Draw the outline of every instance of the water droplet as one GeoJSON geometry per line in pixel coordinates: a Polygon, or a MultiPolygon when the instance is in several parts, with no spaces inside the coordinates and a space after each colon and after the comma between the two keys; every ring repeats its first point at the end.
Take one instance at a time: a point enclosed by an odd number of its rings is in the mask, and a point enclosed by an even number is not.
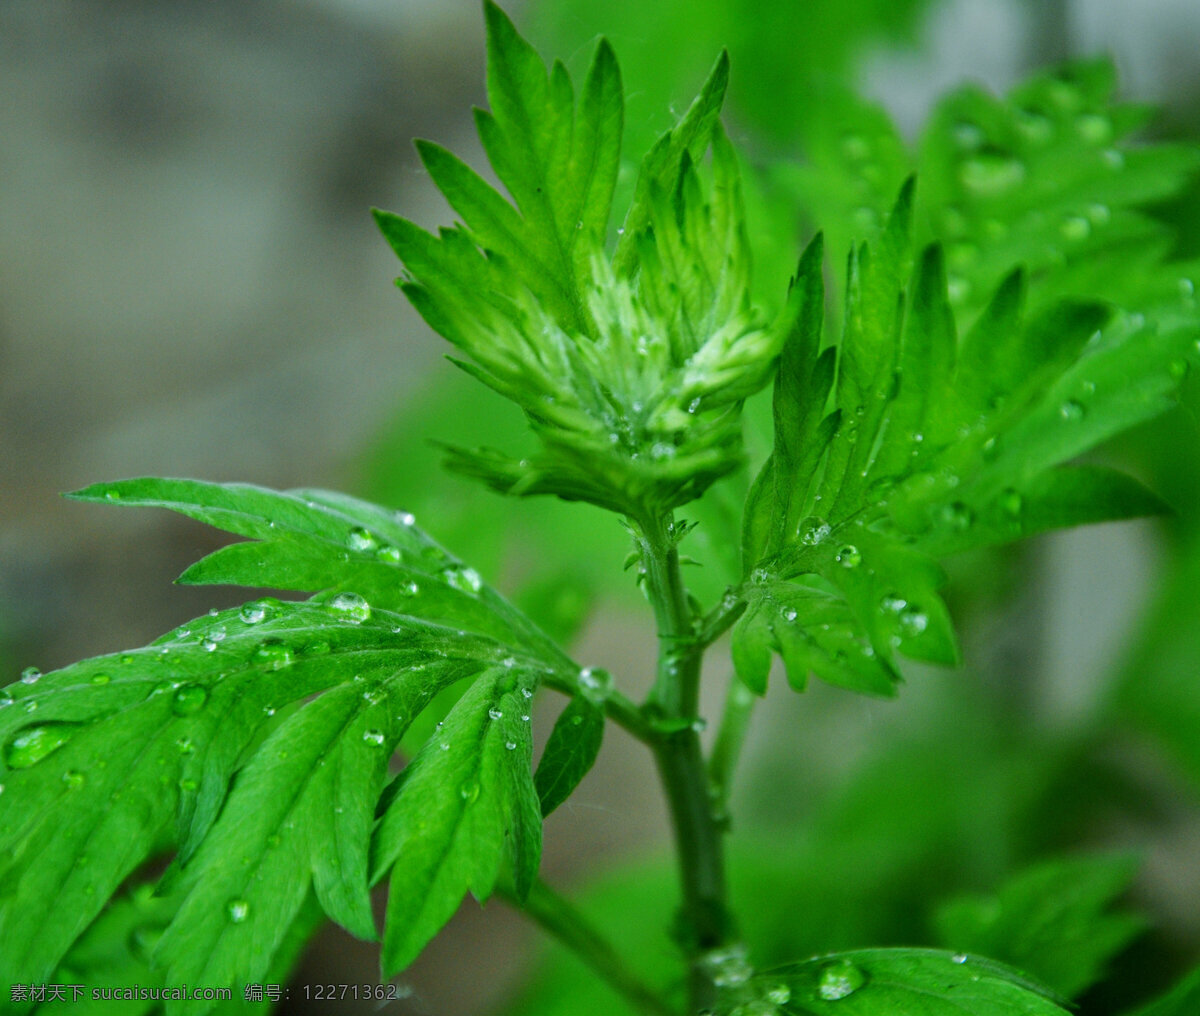
{"type": "Polygon", "coordinates": [[[821,999],[827,1001],[836,1001],[848,997],[860,989],[867,981],[867,975],[849,959],[842,959],[826,964],[821,970],[816,991],[821,999]]]}
{"type": "Polygon", "coordinates": [[[1007,488],[1000,494],[1000,505],[1004,513],[1014,518],[1019,516],[1023,508],[1023,498],[1020,492],[1014,488],[1007,488]]]}
{"type": "Polygon", "coordinates": [[[695,733],[703,733],[707,728],[707,720],[702,717],[696,717],[690,725],[690,729],[695,733]]]}
{"type": "Polygon", "coordinates": [[[1082,419],[1086,414],[1086,410],[1082,403],[1075,400],[1068,400],[1060,406],[1059,413],[1062,419],[1070,421],[1077,421],[1082,419]]]}
{"type": "Polygon", "coordinates": [[[506,749],[510,751],[515,750],[517,746],[515,741],[506,741],[504,745],[506,749]]]}
{"type": "Polygon", "coordinates": [[[868,157],[870,153],[870,145],[862,136],[848,132],[842,139],[842,151],[846,158],[855,161],[860,161],[868,157]]]}
{"type": "Polygon", "coordinates": [[[447,742],[440,742],[439,746],[440,750],[444,751],[448,751],[450,748],[450,744],[447,742]]]}
{"type": "Polygon", "coordinates": [[[360,624],[371,617],[371,607],[364,597],[356,593],[347,591],[338,594],[329,601],[329,607],[340,614],[342,619],[355,624],[360,624]]]}
{"type": "Polygon", "coordinates": [[[532,698],[533,694],[533,690],[527,687],[523,687],[520,689],[523,697],[528,700],[532,698]]]}
{"type": "Polygon", "coordinates": [[[260,623],[269,617],[273,610],[273,604],[269,600],[262,599],[246,603],[240,608],[239,615],[246,624],[256,624],[260,623]]]}
{"type": "Polygon", "coordinates": [[[881,608],[886,611],[897,614],[907,606],[907,600],[895,593],[890,593],[882,598],[880,602],[881,608]]]}
{"type": "Polygon", "coordinates": [[[964,531],[973,524],[975,516],[973,510],[963,502],[955,501],[942,507],[940,514],[943,523],[952,529],[964,531]]]}
{"type": "Polygon", "coordinates": [[[1087,238],[1091,232],[1091,224],[1088,219],[1081,216],[1067,216],[1060,225],[1060,231],[1064,238],[1072,242],[1079,242],[1087,238]]]}
{"type": "Polygon", "coordinates": [[[952,132],[955,143],[962,149],[972,151],[979,148],[985,140],[984,130],[977,124],[969,121],[960,121],[953,126],[952,132]]]}
{"type": "Polygon", "coordinates": [[[385,741],[385,736],[383,732],[377,729],[369,729],[363,732],[363,741],[373,746],[382,746],[385,741]]]}
{"type": "Polygon", "coordinates": [[[726,947],[713,950],[701,957],[701,962],[706,970],[712,983],[719,988],[733,987],[744,983],[750,979],[754,972],[748,960],[748,953],[744,944],[739,943],[726,947]]]}
{"type": "Polygon", "coordinates": [[[818,516],[808,516],[802,520],[798,528],[798,534],[800,543],[807,546],[817,545],[826,539],[830,534],[831,528],[825,520],[818,516]]]}
{"type": "Polygon", "coordinates": [[[241,923],[245,921],[249,914],[249,906],[248,902],[242,899],[234,899],[228,903],[226,910],[230,921],[234,923],[241,923]]]}
{"type": "Polygon", "coordinates": [[[503,713],[500,709],[494,708],[489,708],[488,713],[489,717],[494,721],[502,718],[503,713]]]}
{"type": "Polygon", "coordinates": [[[85,778],[84,774],[76,770],[69,770],[63,773],[62,780],[70,789],[77,789],[83,786],[85,782],[85,778]]]}
{"type": "Polygon", "coordinates": [[[1191,304],[1195,299],[1195,285],[1193,280],[1186,277],[1181,277],[1178,283],[1179,294],[1186,304],[1191,304]]]}
{"type": "Polygon", "coordinates": [[[690,401],[687,407],[687,412],[691,415],[696,414],[700,408],[701,404],[701,397],[696,397],[690,401]]]}
{"type": "Polygon", "coordinates": [[[906,637],[914,637],[924,632],[928,625],[928,617],[924,612],[913,606],[909,606],[900,611],[898,618],[900,630],[906,637]]]}
{"type": "Polygon", "coordinates": [[[751,581],[757,585],[763,585],[769,582],[771,577],[770,572],[764,568],[755,568],[751,575],[751,581]]]}
{"type": "Polygon", "coordinates": [[[399,548],[389,544],[385,544],[380,546],[376,552],[376,558],[389,564],[397,564],[401,563],[403,555],[399,548]]]}
{"type": "Polygon", "coordinates": [[[38,699],[31,698],[26,700],[23,707],[26,713],[31,713],[36,711],[38,707],[38,699]]]}
{"type": "Polygon", "coordinates": [[[198,789],[198,784],[195,779],[187,778],[183,778],[179,780],[178,786],[181,791],[188,794],[195,793],[198,789]]]}
{"type": "Polygon", "coordinates": [[[401,524],[407,527],[411,527],[415,525],[415,517],[412,513],[406,512],[399,512],[396,517],[401,524]]]}
{"type": "Polygon", "coordinates": [[[205,688],[197,684],[185,683],[176,690],[172,700],[171,710],[175,715],[182,716],[194,714],[202,708],[207,700],[208,693],[205,688]]]}
{"type": "Polygon", "coordinates": [[[786,607],[780,610],[781,615],[787,622],[794,622],[798,615],[797,609],[790,607],[786,607]]]}
{"type": "Polygon", "coordinates": [[[1098,114],[1083,114],[1076,118],[1075,127],[1081,137],[1090,144],[1101,145],[1111,141],[1113,134],[1113,127],[1111,121],[1105,116],[1098,114]]]}
{"type": "Polygon", "coordinates": [[[605,670],[599,668],[585,667],[579,672],[579,686],[584,697],[595,704],[603,704],[612,690],[613,680],[610,674],[605,670]]]}
{"type": "Polygon", "coordinates": [[[460,786],[459,790],[461,799],[468,804],[472,803],[479,798],[480,790],[480,784],[475,779],[470,779],[463,782],[460,786]]]}
{"type": "Polygon", "coordinates": [[[835,561],[843,567],[850,569],[856,568],[861,564],[862,558],[861,554],[857,547],[851,544],[846,544],[839,548],[835,556],[835,561]]]}
{"type": "Polygon", "coordinates": [[[20,676],[21,683],[28,685],[36,684],[42,676],[42,672],[36,667],[31,666],[24,669],[20,676]]]}
{"type": "Polygon", "coordinates": [[[252,655],[252,662],[269,670],[280,670],[290,665],[293,661],[293,655],[291,650],[281,639],[267,639],[257,646],[252,655]]]}
{"type": "Polygon", "coordinates": [[[5,708],[13,705],[14,699],[10,691],[4,688],[0,688],[0,708],[5,708]]]}
{"type": "Polygon", "coordinates": [[[176,740],[176,746],[179,752],[184,755],[193,753],[195,749],[192,740],[187,737],[182,737],[176,740]]]}
{"type": "Polygon", "coordinates": [[[13,737],[5,747],[4,756],[6,766],[10,769],[25,769],[32,766],[68,742],[76,729],[74,724],[47,724],[22,730],[13,737]]]}
{"type": "Polygon", "coordinates": [[[208,652],[212,652],[216,650],[218,643],[210,637],[205,637],[201,642],[201,647],[208,652]]]}
{"type": "Polygon", "coordinates": [[[959,178],[964,187],[978,195],[985,197],[997,196],[1006,192],[1022,182],[1025,176],[1025,166],[1010,155],[997,149],[985,149],[966,160],[959,166],[959,178]]]}
{"type": "Polygon", "coordinates": [[[967,954],[963,953],[956,953],[951,957],[951,961],[956,964],[965,964],[968,960],[967,954]]]}
{"type": "Polygon", "coordinates": [[[1017,120],[1017,128],[1027,141],[1036,145],[1046,144],[1054,135],[1054,123],[1049,117],[1037,110],[1026,109],[1020,111],[1017,120]]]}
{"type": "Polygon", "coordinates": [[[354,526],[349,530],[346,540],[346,545],[350,550],[358,552],[368,552],[375,549],[377,542],[375,536],[366,528],[359,526],[354,526]]]}
{"type": "Polygon", "coordinates": [[[443,577],[448,584],[462,592],[474,595],[479,593],[483,585],[482,578],[475,569],[468,567],[454,567],[444,570],[443,577]]]}
{"type": "Polygon", "coordinates": [[[779,984],[767,990],[766,995],[767,1000],[777,1005],[783,1005],[790,1001],[791,997],[791,989],[785,984],[779,984]]]}
{"type": "Polygon", "coordinates": [[[96,686],[102,686],[108,684],[112,678],[106,673],[100,672],[95,674],[91,678],[91,683],[96,686]]]}

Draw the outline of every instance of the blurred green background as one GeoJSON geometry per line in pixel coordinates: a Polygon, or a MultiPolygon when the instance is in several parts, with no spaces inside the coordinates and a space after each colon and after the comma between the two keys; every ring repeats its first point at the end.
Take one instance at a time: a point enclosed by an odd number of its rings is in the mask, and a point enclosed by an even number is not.
{"type": "MultiPolygon", "coordinates": [[[[579,629],[578,659],[608,668],[637,695],[648,682],[653,635],[624,560],[627,538],[616,521],[580,505],[506,501],[441,472],[430,439],[521,448],[523,423],[510,408],[440,360],[445,350],[390,284],[398,268],[367,215],[376,204],[431,227],[451,217],[417,162],[410,139],[429,136],[482,166],[468,110],[484,102],[482,18],[475,0],[67,1],[0,4],[0,658],[10,675],[144,642],[202,610],[239,601],[236,591],[166,587],[186,565],[221,542],[220,535],[174,517],[107,512],[56,497],[94,480],[152,473],[344,489],[413,511],[432,533],[560,630],[579,629]]],[[[1117,1013],[1200,959],[1200,389],[1191,378],[1181,408],[1107,450],[1177,508],[1175,518],[1062,534],[1002,553],[951,562],[951,601],[964,634],[965,668],[953,673],[914,668],[898,702],[871,702],[817,686],[800,698],[776,688],[758,714],[735,805],[735,891],[753,944],[776,943],[778,961],[837,946],[937,942],[936,907],[961,891],[987,892],[1034,860],[1088,850],[1130,851],[1141,860],[1127,901],[1149,924],[1088,999],[1087,1014],[1117,1013]]],[[[891,0],[664,0],[658,4],[543,0],[508,8],[539,47],[580,74],[600,33],[614,42],[626,83],[626,188],[647,143],[682,111],[722,45],[732,52],[729,132],[751,162],[800,165],[828,127],[829,98],[845,83],[884,105],[912,140],[939,92],[969,79],[1001,91],[1046,61],[1110,51],[1126,97],[1162,106],[1154,137],[1200,137],[1200,7],[1191,0],[891,0]]],[[[657,920],[673,885],[651,861],[666,841],[665,819],[641,749],[613,731],[596,770],[547,826],[546,878],[564,886],[634,864],[599,912],[652,967],[671,960],[657,920]]],[[[614,1012],[558,996],[568,972],[529,988],[525,958],[536,937],[502,906],[468,907],[402,981],[411,995],[387,1011],[444,1016],[479,1013],[517,997],[513,1013],[614,1012]]],[[[775,296],[813,222],[775,209],[768,176],[752,213],[763,293],[775,296]]],[[[376,949],[327,930],[309,950],[293,984],[377,980],[376,949]]],[[[1156,215],[1176,225],[1180,256],[1200,254],[1200,181],[1156,215]]],[[[720,591],[730,544],[693,536],[694,583],[708,598],[720,591]]],[[[714,652],[705,709],[714,716],[729,665],[714,652]]],[[[710,535],[737,506],[736,492],[703,508],[710,535]]],[[[285,1012],[307,1012],[295,990],[285,1012]]]]}

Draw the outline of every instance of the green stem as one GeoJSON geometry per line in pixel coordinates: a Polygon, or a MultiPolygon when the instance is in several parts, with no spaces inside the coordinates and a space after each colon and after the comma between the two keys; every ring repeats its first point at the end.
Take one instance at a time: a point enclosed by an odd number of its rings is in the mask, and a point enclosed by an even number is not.
{"type": "MultiPolygon", "coordinates": [[[[607,693],[604,705],[606,715],[637,739],[648,745],[652,745],[658,736],[657,732],[638,706],[614,688],[607,693]]],[[[577,679],[571,679],[561,674],[555,673],[545,677],[543,682],[545,686],[572,697],[585,693],[577,679]]]]}
{"type": "Polygon", "coordinates": [[[731,679],[717,736],[709,760],[709,773],[713,788],[714,803],[719,817],[727,827],[728,821],[728,804],[734,772],[740,755],[757,697],[734,675],[731,679]]]}
{"type": "Polygon", "coordinates": [[[655,991],[632,974],[607,940],[565,899],[538,880],[534,884],[528,897],[523,901],[517,901],[508,887],[498,887],[497,892],[547,932],[570,949],[597,974],[626,999],[636,1010],[649,1016],[678,1016],[677,1012],[655,991]]]}
{"type": "Polygon", "coordinates": [[[717,991],[703,962],[704,954],[726,944],[732,929],[727,907],[721,823],[714,811],[710,785],[697,731],[689,724],[697,716],[701,663],[705,646],[695,628],[668,516],[639,522],[637,529],[648,595],[655,612],[659,643],[657,678],[645,708],[667,721],[681,721],[678,728],[663,735],[653,748],[670,813],[678,857],[683,898],[676,933],[689,961],[690,1012],[705,1008],[715,1003],[717,991]]]}

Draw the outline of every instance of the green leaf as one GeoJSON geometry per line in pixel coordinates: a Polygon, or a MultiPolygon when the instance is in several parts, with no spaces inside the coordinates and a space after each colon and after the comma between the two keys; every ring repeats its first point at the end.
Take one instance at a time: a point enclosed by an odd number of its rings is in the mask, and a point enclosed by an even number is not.
{"type": "Polygon", "coordinates": [[[189,893],[160,948],[160,958],[189,983],[226,983],[257,978],[268,969],[312,883],[327,913],[361,935],[373,935],[367,900],[366,850],[375,808],[396,738],[441,686],[508,659],[515,674],[541,673],[543,665],[502,643],[369,606],[359,597],[322,604],[258,600],[236,610],[207,614],[143,649],[91,659],[8,688],[0,714],[4,793],[0,803],[0,879],[7,888],[0,902],[0,930],[16,947],[4,951],[4,975],[10,980],[43,979],[129,873],[172,841],[179,843],[176,877],[189,893]],[[52,901],[59,918],[43,922],[37,900],[52,901]]]}
{"type": "Polygon", "coordinates": [[[502,860],[508,859],[519,895],[528,892],[540,853],[541,816],[530,770],[531,742],[527,710],[532,684],[502,667],[485,673],[460,699],[435,733],[401,775],[398,787],[377,828],[373,849],[375,878],[391,869],[383,958],[385,974],[405,968],[452,915],[468,890],[482,902],[492,893],[502,860]]]}
{"type": "Polygon", "coordinates": [[[600,749],[605,723],[603,710],[583,696],[576,696],[560,714],[552,730],[535,774],[535,783],[543,817],[547,816],[569,797],[593,765],[600,749]]]}
{"type": "Polygon", "coordinates": [[[1132,914],[1110,911],[1115,899],[1127,889],[1137,864],[1127,857],[1096,857],[1048,861],[1016,874],[991,897],[963,897],[943,905],[935,916],[940,941],[949,948],[988,955],[1026,971],[1067,997],[1075,997],[1102,978],[1105,964],[1143,930],[1146,922],[1132,914]]]}
{"type": "Polygon", "coordinates": [[[619,75],[608,44],[601,42],[578,104],[563,65],[547,68],[492,3],[487,4],[490,112],[478,112],[476,122],[486,152],[512,203],[448,152],[427,142],[418,147],[431,175],[465,223],[432,235],[391,214],[375,213],[382,231],[406,267],[400,286],[428,323],[466,355],[455,364],[521,408],[541,444],[537,453],[516,457],[490,449],[450,448],[447,464],[503,493],[519,496],[546,494],[593,504],[634,518],[659,514],[696,498],[741,464],[740,403],[766,383],[790,319],[770,320],[750,304],[749,247],[736,158],[717,121],[729,69],[722,57],[693,106],[646,156],[631,208],[611,259],[605,254],[604,235],[618,163],[622,113],[619,75]],[[711,168],[700,166],[711,146],[711,168]]]}
{"type": "MultiPolygon", "coordinates": [[[[780,1016],[877,1016],[883,1012],[891,1016],[1009,1016],[1018,1012],[1026,1016],[1063,1016],[1067,1012],[1053,995],[1011,968],[975,956],[920,949],[871,949],[827,955],[766,972],[748,982],[746,991],[776,1004],[780,1016]]],[[[754,1011],[747,1007],[729,1009],[730,1014],[754,1011]]]]}
{"type": "Polygon", "coordinates": [[[1022,273],[1010,274],[972,328],[958,341],[941,249],[930,245],[906,274],[911,185],[904,186],[879,243],[852,251],[845,323],[838,345],[817,354],[822,287],[818,266],[806,255],[800,330],[791,339],[775,385],[775,446],[747,499],[743,535],[747,578],[739,593],[748,608],[733,632],[734,665],[746,685],[761,693],[775,651],[783,657],[792,687],[803,689],[808,674],[866,693],[889,694],[898,678],[897,655],[950,666],[959,660],[954,630],[940,592],[944,579],[936,558],[980,546],[1008,542],[1046,529],[1161,512],[1164,504],[1134,480],[1100,467],[1061,467],[1100,442],[1167,409],[1197,347],[1200,323],[1177,294],[1137,315],[1122,314],[1108,325],[1109,309],[1091,301],[1063,300],[1025,315],[1022,273]],[[826,385],[836,355],[837,382],[831,394],[826,385]]]}
{"type": "Polygon", "coordinates": [[[224,547],[188,568],[178,581],[189,584],[228,584],[335,594],[349,590],[366,598],[371,605],[462,627],[503,640],[519,642],[552,654],[551,643],[470,568],[459,561],[417,527],[411,513],[389,510],[343,494],[314,490],[280,492],[249,484],[217,484],[185,479],[140,478],[92,485],[67,496],[96,503],[166,508],[252,540],[224,547]]]}

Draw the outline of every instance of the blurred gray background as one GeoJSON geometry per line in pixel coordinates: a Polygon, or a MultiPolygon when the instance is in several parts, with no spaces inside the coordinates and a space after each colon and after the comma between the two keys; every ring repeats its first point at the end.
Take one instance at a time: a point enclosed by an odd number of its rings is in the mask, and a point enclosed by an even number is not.
{"type": "MultiPolygon", "coordinates": [[[[237,602],[236,592],[169,587],[184,566],[224,541],[219,534],[162,513],[125,513],[63,501],[58,494],[100,479],[153,474],[356,489],[364,472],[364,449],[442,364],[443,348],[390,283],[398,267],[373,227],[369,206],[388,207],[431,227],[449,216],[415,160],[411,138],[429,136],[480,163],[468,109],[484,102],[482,18],[475,0],[113,0],[82,2],[2,0],[0,9],[0,656],[8,681],[30,663],[45,669],[146,641],[207,607],[237,602]]],[[[967,77],[1002,88],[1043,58],[1108,50],[1116,56],[1127,93],[1186,119],[1200,94],[1200,5],[1193,0],[1077,0],[1053,3],[953,0],[932,5],[914,48],[872,47],[858,61],[858,79],[912,130],[936,93],[967,77]]],[[[1092,699],[1087,684],[1128,634],[1158,567],[1152,527],[1124,524],[1043,541],[1025,610],[1036,612],[1047,681],[1036,692],[1048,715],[1065,724],[1092,699]]],[[[560,882],[587,871],[599,856],[643,849],[666,834],[655,792],[643,776],[646,759],[614,737],[576,800],[548,825],[547,875],[560,882]]],[[[527,930],[498,904],[482,915],[471,905],[403,979],[414,995],[388,1011],[455,1016],[479,1012],[520,977],[513,957],[527,930]]],[[[331,931],[312,948],[297,982],[377,980],[376,952],[331,931]]],[[[628,634],[624,611],[613,608],[594,622],[580,656],[632,673],[650,646],[644,625],[628,634]]],[[[855,703],[854,717],[894,707],[855,703]]]]}

